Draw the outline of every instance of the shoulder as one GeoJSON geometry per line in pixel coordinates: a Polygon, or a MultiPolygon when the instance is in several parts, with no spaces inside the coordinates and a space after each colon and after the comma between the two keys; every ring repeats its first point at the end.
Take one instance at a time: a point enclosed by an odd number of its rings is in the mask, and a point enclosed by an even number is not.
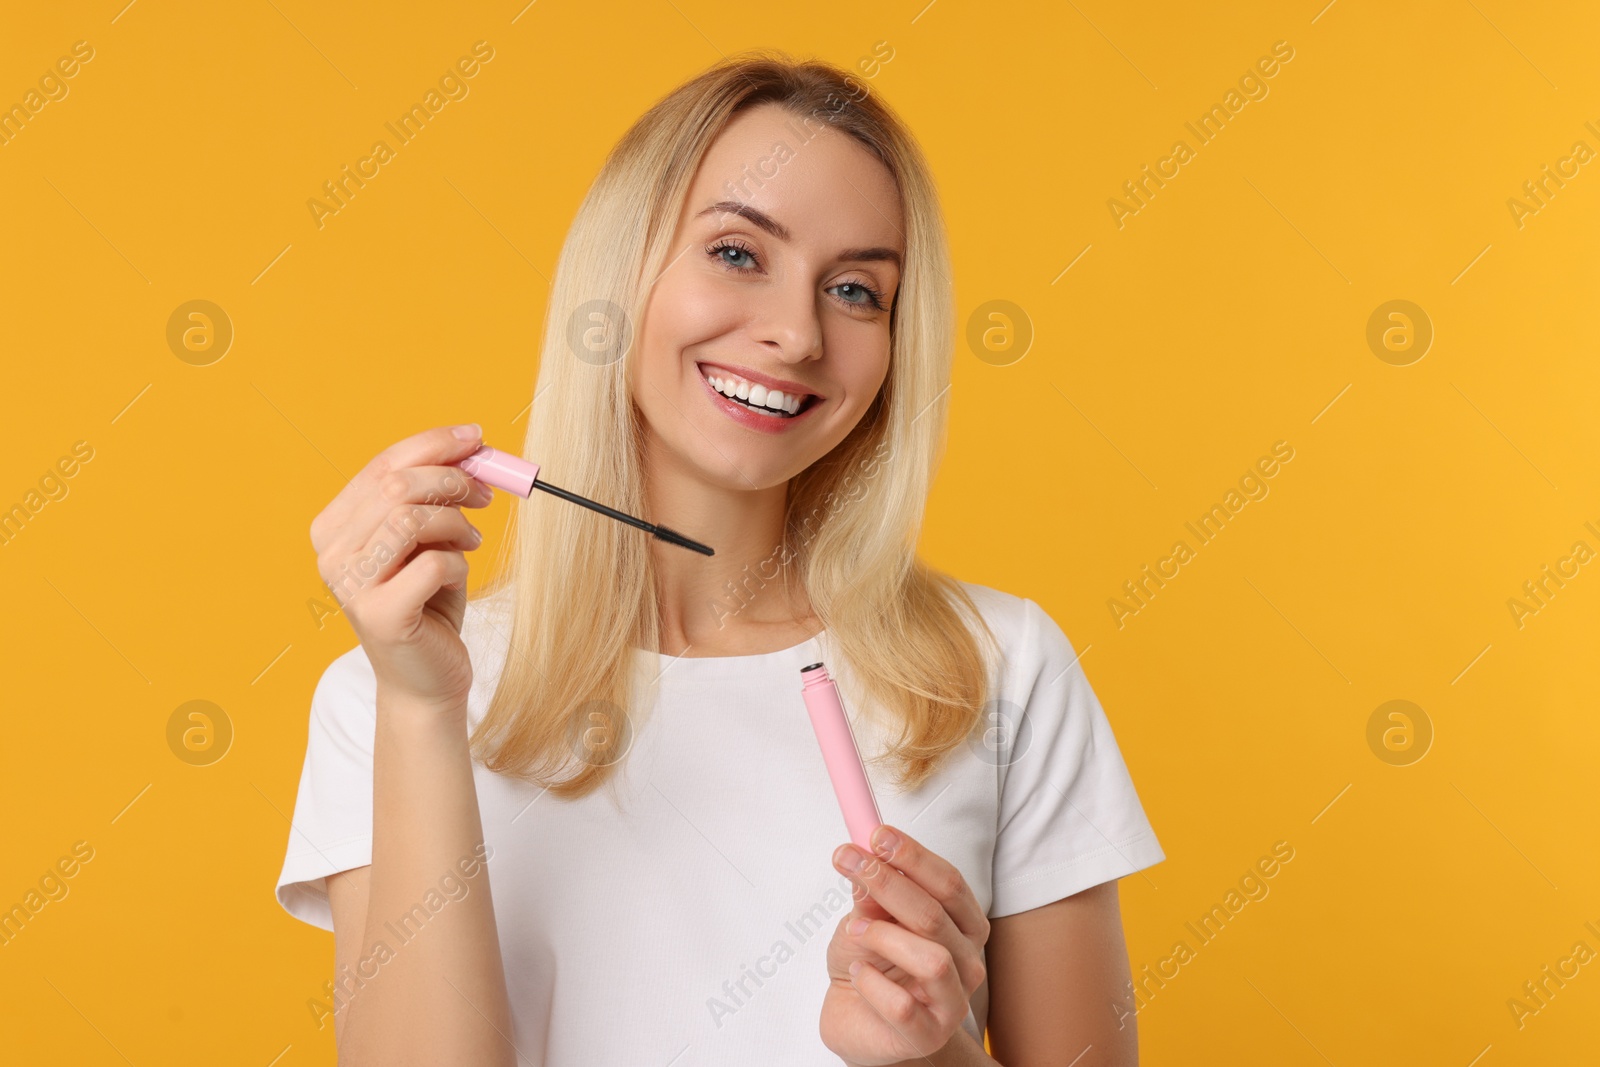
{"type": "Polygon", "coordinates": [[[1054,618],[1033,600],[1011,592],[965,581],[959,581],[993,634],[1002,658],[1000,691],[1026,694],[1037,684],[1051,684],[1080,655],[1054,618]]]}
{"type": "Polygon", "coordinates": [[[363,647],[358,644],[334,659],[324,670],[316,686],[311,704],[312,725],[348,728],[360,722],[376,720],[376,684],[375,673],[363,647]]]}
{"type": "Polygon", "coordinates": [[[1014,593],[958,579],[958,584],[965,590],[1003,648],[1009,651],[1040,653],[1048,651],[1059,651],[1059,646],[1067,643],[1066,636],[1054,619],[1033,600],[1014,593]]]}
{"type": "Polygon", "coordinates": [[[1013,646],[1030,601],[1016,594],[991,587],[958,579],[957,584],[964,590],[1002,645],[1013,646]]]}

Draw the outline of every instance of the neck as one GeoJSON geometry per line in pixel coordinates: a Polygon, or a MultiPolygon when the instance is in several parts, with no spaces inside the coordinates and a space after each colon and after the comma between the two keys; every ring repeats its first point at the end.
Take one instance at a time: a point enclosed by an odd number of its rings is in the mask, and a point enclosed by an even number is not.
{"type": "Polygon", "coordinates": [[[646,463],[645,495],[650,521],[662,523],[715,549],[715,555],[710,557],[651,538],[649,542],[655,574],[663,649],[673,649],[703,643],[741,628],[809,616],[802,591],[793,594],[797,604],[784,594],[779,553],[787,498],[787,482],[761,489],[726,488],[709,484],[657,451],[646,463]]]}

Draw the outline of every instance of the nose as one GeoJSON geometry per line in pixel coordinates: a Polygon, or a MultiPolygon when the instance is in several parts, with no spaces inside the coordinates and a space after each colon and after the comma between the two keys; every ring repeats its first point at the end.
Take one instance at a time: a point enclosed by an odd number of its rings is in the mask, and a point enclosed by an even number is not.
{"type": "Polygon", "coordinates": [[[752,330],[755,339],[785,362],[793,364],[820,356],[822,347],[821,325],[817,307],[818,295],[813,287],[802,278],[788,278],[771,284],[756,302],[756,315],[752,330]]]}

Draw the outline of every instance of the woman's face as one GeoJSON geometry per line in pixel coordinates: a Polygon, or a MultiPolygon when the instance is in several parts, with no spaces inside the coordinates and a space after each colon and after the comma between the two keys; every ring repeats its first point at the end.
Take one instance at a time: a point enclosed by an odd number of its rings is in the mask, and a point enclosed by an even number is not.
{"type": "Polygon", "coordinates": [[[887,374],[890,355],[890,317],[905,249],[898,192],[892,175],[862,144],[814,119],[807,123],[776,105],[763,104],[737,115],[713,143],[696,174],[677,225],[668,265],[651,289],[640,328],[632,388],[656,462],[668,461],[719,487],[757,489],[782,484],[836,447],[868,410],[887,374]],[[773,407],[773,386],[783,395],[773,407]]]}

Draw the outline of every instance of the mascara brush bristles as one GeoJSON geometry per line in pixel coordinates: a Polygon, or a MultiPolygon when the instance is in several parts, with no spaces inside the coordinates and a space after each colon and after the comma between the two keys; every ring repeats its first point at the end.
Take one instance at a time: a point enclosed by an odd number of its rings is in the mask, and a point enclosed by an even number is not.
{"type": "Polygon", "coordinates": [[[709,547],[692,540],[664,526],[655,525],[651,531],[658,539],[696,551],[708,556],[714,555],[713,550],[709,547]]]}

